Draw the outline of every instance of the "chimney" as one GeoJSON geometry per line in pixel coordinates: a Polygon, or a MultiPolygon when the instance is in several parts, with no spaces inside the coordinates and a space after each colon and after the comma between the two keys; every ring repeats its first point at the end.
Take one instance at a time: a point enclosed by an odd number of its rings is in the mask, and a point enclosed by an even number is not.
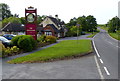
{"type": "Polygon", "coordinates": [[[58,21],[59,20],[58,15],[55,15],[55,17],[58,21]]]}

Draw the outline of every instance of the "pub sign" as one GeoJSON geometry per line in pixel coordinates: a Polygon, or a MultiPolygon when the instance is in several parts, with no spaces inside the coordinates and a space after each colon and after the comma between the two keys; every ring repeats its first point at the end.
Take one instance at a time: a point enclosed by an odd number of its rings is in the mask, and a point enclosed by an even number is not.
{"type": "Polygon", "coordinates": [[[37,30],[36,32],[37,24],[37,9],[34,9],[34,7],[30,7],[32,6],[28,7],[28,9],[25,9],[25,17],[26,25],[25,23],[26,31],[26,35],[30,35],[33,36],[34,39],[37,40],[37,30]]]}

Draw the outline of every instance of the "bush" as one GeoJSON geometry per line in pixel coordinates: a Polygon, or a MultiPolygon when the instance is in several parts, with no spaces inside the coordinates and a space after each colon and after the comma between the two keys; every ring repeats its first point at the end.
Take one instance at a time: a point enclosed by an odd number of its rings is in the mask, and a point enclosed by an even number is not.
{"type": "Polygon", "coordinates": [[[17,53],[19,50],[20,49],[16,46],[15,46],[11,47],[12,54],[13,53],[17,53]]]}
{"type": "Polygon", "coordinates": [[[2,53],[1,57],[5,56],[5,47],[2,43],[1,45],[2,49],[2,53]]]}
{"type": "Polygon", "coordinates": [[[12,44],[17,46],[21,49],[24,49],[22,50],[29,52],[27,51],[31,51],[36,48],[37,45],[35,40],[34,40],[32,36],[28,35],[19,35],[21,36],[17,36],[15,37],[11,40],[12,44]]]}
{"type": "Polygon", "coordinates": [[[12,48],[9,47],[5,48],[3,44],[2,46],[2,57],[12,56],[13,54],[19,52],[19,48],[16,46],[10,47],[12,48]]]}
{"type": "Polygon", "coordinates": [[[22,36],[23,35],[19,35],[14,37],[13,37],[11,41],[11,44],[14,46],[18,46],[18,41],[22,36]]]}
{"type": "Polygon", "coordinates": [[[5,56],[12,55],[12,52],[10,47],[7,47],[5,50],[5,56]]]}
{"type": "Polygon", "coordinates": [[[120,30],[117,30],[117,34],[119,34],[120,36],[120,30]]]}
{"type": "Polygon", "coordinates": [[[52,36],[46,36],[45,41],[51,43],[55,43],[56,41],[56,37],[52,36]]]}
{"type": "Polygon", "coordinates": [[[38,39],[38,41],[42,43],[45,42],[46,35],[41,35],[38,39]]]}

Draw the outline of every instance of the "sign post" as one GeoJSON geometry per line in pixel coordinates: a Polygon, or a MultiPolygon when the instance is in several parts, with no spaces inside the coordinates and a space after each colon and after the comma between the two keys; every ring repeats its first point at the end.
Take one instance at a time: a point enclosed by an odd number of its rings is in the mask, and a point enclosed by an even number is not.
{"type": "Polygon", "coordinates": [[[36,32],[37,24],[37,9],[34,9],[34,7],[30,7],[32,6],[28,7],[28,9],[25,9],[25,17],[26,25],[25,23],[26,31],[26,35],[30,35],[33,36],[34,39],[37,40],[37,30],[36,32]]]}
{"type": "Polygon", "coordinates": [[[77,26],[77,42],[78,44],[78,40],[79,30],[80,24],[75,25],[77,26]]]}

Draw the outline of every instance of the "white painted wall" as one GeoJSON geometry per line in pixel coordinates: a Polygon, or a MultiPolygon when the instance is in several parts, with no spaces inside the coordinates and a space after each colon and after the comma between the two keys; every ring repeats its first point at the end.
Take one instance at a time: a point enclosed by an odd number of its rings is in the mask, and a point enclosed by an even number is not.
{"type": "Polygon", "coordinates": [[[57,25],[53,22],[52,21],[50,18],[46,17],[45,20],[40,23],[40,26],[42,23],[44,28],[47,24],[54,24],[55,27],[58,28],[58,26],[55,26],[57,25]]]}

